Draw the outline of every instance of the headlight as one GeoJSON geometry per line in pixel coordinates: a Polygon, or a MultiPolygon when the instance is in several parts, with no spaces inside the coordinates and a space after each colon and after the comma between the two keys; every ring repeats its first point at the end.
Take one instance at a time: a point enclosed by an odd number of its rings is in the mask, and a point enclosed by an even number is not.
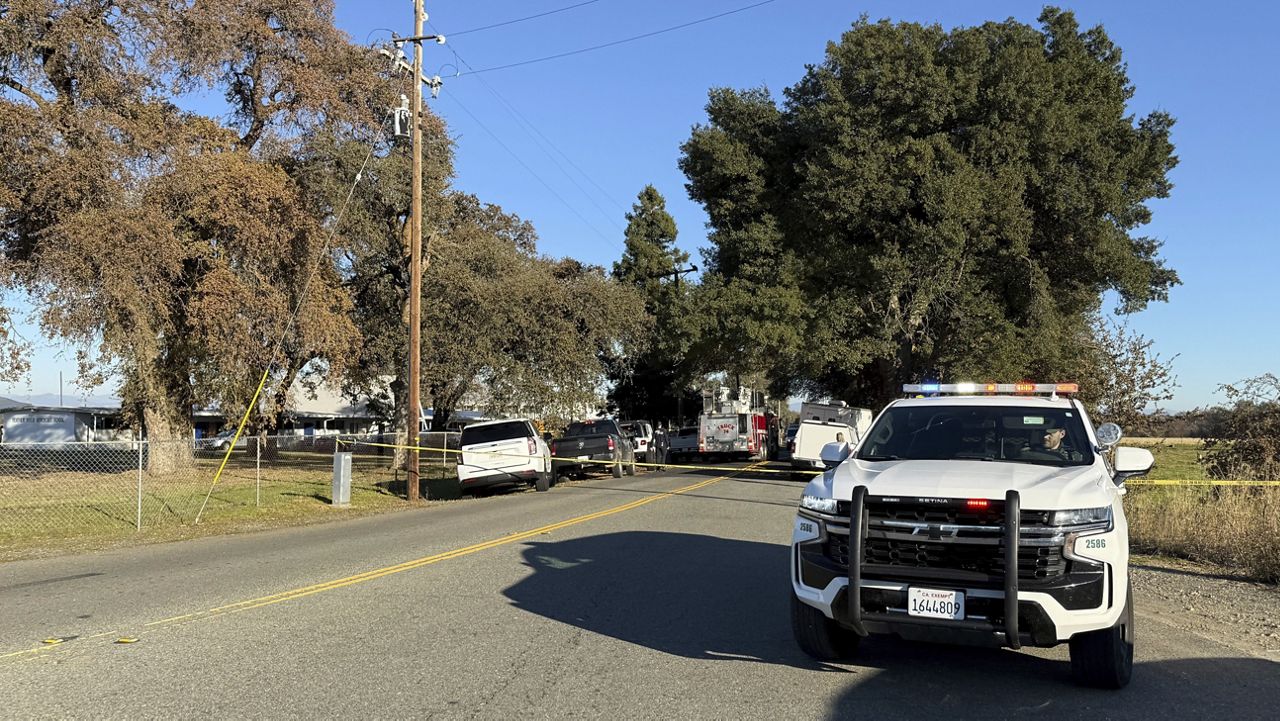
{"type": "Polygon", "coordinates": [[[836,499],[807,495],[803,495],[801,502],[802,508],[829,515],[834,515],[837,510],[837,503],[836,499]]]}
{"type": "Polygon", "coordinates": [[[1055,526],[1110,525],[1112,518],[1112,510],[1109,506],[1105,507],[1055,511],[1052,515],[1051,524],[1055,526]]]}

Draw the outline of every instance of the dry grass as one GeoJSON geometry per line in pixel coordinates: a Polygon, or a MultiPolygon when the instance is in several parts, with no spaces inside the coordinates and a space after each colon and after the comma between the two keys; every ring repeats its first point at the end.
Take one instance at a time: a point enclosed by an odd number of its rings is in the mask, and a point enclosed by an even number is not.
{"type": "Polygon", "coordinates": [[[1280,582],[1280,488],[1235,488],[1138,487],[1132,490],[1126,500],[1126,511],[1130,524],[1131,543],[1136,551],[1172,556],[1224,566],[1260,581],[1280,582]]]}
{"type": "Polygon", "coordinates": [[[1122,440],[1121,445],[1127,445],[1141,447],[1162,446],[1160,445],[1173,446],[1201,446],[1205,439],[1194,437],[1127,437],[1122,440]]]}
{"type": "MultiPolygon", "coordinates": [[[[1171,556],[1220,565],[1261,581],[1280,582],[1280,487],[1143,486],[1135,480],[1125,501],[1132,546],[1138,552],[1171,556]]],[[[1171,480],[1197,480],[1205,478],[1197,459],[1201,446],[1172,443],[1160,443],[1151,448],[1156,457],[1156,465],[1150,478],[1171,480]]]]}

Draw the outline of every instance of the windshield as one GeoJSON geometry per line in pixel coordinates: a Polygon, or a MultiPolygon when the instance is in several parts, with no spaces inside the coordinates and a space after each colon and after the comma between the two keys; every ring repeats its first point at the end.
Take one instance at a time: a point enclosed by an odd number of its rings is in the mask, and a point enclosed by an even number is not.
{"type": "Polygon", "coordinates": [[[617,426],[614,421],[608,420],[601,421],[588,421],[571,423],[568,427],[565,434],[567,436],[585,436],[603,434],[608,434],[621,435],[617,426]]]}
{"type": "Polygon", "coordinates": [[[530,437],[529,425],[522,421],[512,421],[508,422],[478,426],[468,426],[462,431],[459,443],[463,446],[530,437]]]}
{"type": "Polygon", "coordinates": [[[1093,462],[1093,455],[1080,415],[1069,409],[1032,408],[1013,406],[951,406],[930,404],[892,407],[886,410],[868,433],[856,456],[860,460],[874,461],[895,460],[965,460],[1002,461],[1061,466],[1087,465],[1093,462]]]}

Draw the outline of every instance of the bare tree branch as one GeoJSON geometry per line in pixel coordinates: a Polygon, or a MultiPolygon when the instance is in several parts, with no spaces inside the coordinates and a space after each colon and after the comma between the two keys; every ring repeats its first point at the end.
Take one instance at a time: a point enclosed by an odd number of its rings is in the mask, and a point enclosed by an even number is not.
{"type": "Polygon", "coordinates": [[[48,101],[32,89],[16,80],[8,77],[0,76],[0,83],[17,91],[31,100],[39,107],[43,109],[49,105],[48,101]]]}

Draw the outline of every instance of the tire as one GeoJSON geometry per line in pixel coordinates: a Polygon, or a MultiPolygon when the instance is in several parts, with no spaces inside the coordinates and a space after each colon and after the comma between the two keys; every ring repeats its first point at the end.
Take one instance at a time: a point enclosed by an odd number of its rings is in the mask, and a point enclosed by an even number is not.
{"type": "Polygon", "coordinates": [[[551,479],[551,475],[548,471],[542,473],[538,473],[536,477],[535,487],[537,492],[545,492],[549,490],[552,484],[551,479]]]}
{"type": "Polygon", "coordinates": [[[631,462],[624,467],[624,472],[628,476],[635,476],[637,472],[636,462],[633,455],[633,458],[631,462]]]}
{"type": "Polygon", "coordinates": [[[623,474],[623,469],[622,462],[619,460],[611,465],[611,473],[612,477],[617,478],[622,478],[623,474]]]}
{"type": "Polygon", "coordinates": [[[1125,687],[1131,680],[1135,634],[1132,591],[1131,585],[1126,597],[1126,605],[1117,624],[1111,628],[1074,635],[1069,642],[1072,675],[1078,684],[1097,688],[1118,689],[1125,687]]]}
{"type": "Polygon", "coordinates": [[[820,611],[802,602],[792,592],[791,597],[791,618],[794,637],[800,648],[808,655],[818,660],[833,661],[851,658],[855,653],[861,639],[854,631],[841,627],[833,620],[828,618],[820,611]]]}

